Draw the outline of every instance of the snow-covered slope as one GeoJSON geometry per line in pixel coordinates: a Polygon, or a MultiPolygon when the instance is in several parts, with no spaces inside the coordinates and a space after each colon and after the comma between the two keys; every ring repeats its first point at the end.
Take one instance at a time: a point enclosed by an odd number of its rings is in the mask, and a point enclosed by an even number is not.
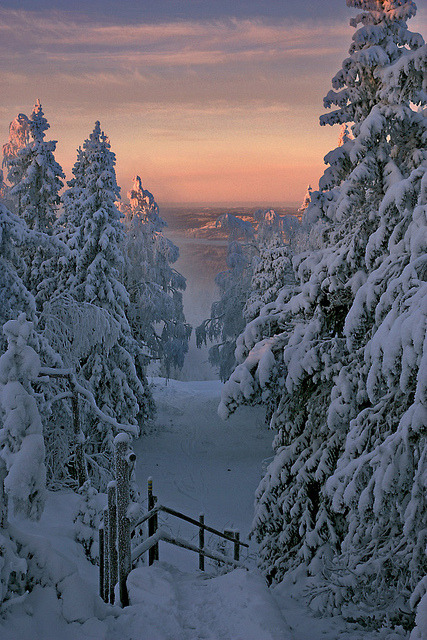
{"type": "MultiPolygon", "coordinates": [[[[130,606],[124,610],[106,605],[97,596],[97,569],[86,560],[81,546],[74,541],[73,517],[77,509],[77,496],[71,492],[49,493],[42,520],[36,523],[13,522],[18,538],[34,554],[32,573],[38,573],[43,586],[37,586],[31,593],[8,602],[0,616],[0,640],[188,640],[291,640],[292,636],[271,593],[256,569],[249,572],[239,569],[221,576],[217,567],[207,562],[205,575],[197,570],[198,560],[195,554],[166,545],[160,546],[160,562],[153,567],[140,566],[129,576],[130,606]]],[[[237,416],[228,424],[221,423],[216,413],[220,390],[220,382],[185,383],[158,379],[153,381],[158,410],[156,430],[133,444],[137,455],[137,478],[144,483],[148,474],[153,475],[155,488],[162,502],[196,517],[202,509],[206,514],[206,522],[221,529],[227,526],[239,528],[245,537],[251,524],[253,493],[261,475],[262,458],[269,454],[271,435],[265,428],[260,415],[249,413],[237,416]]],[[[197,532],[170,521],[164,524],[189,539],[197,532]]],[[[206,544],[214,542],[207,537],[206,544]]]]}

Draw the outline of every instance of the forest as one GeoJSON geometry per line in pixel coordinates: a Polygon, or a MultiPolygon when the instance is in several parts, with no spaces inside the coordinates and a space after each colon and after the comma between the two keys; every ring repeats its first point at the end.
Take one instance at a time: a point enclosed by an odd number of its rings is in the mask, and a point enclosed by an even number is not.
{"type": "MultiPolygon", "coordinates": [[[[46,505],[60,497],[74,509],[68,535],[80,550],[80,573],[94,571],[99,562],[98,534],[109,484],[116,476],[114,452],[118,434],[124,434],[143,452],[163,415],[167,394],[179,393],[180,376],[193,334],[221,381],[218,414],[225,424],[241,411],[253,424],[262,411],[262,432],[274,446],[255,495],[255,509],[249,539],[258,563],[249,562],[248,593],[256,594],[253,572],[259,572],[280,607],[281,586],[306,585],[301,601],[314,620],[338,619],[345,625],[328,638],[377,640],[424,640],[427,636],[427,346],[427,126],[426,43],[407,24],[417,11],[413,0],[346,0],[355,11],[351,46],[324,100],[321,126],[340,125],[338,144],[325,157],[326,168],[317,188],[309,187],[300,209],[284,216],[271,207],[256,209],[252,219],[224,212],[213,227],[225,243],[225,269],[216,276],[217,295],[208,318],[194,329],[186,320],[183,299],[187,279],[174,267],[180,250],[168,237],[168,226],[154,197],[137,174],[126,198],[117,183],[113,147],[99,120],[79,148],[70,179],[55,158],[57,142],[49,139],[49,123],[38,99],[30,115],[14,114],[3,149],[3,171],[0,175],[0,598],[0,638],[28,640],[53,637],[150,640],[176,638],[318,640],[292,628],[251,630],[248,622],[239,631],[213,626],[209,636],[173,627],[124,632],[119,616],[142,616],[99,601],[84,618],[63,616],[51,635],[27,636],[20,626],[32,607],[49,619],[56,606],[41,595],[51,588],[64,608],[77,601],[80,582],[70,583],[70,575],[34,528],[46,517],[46,505]]],[[[145,606],[139,599],[138,572],[152,568],[141,564],[128,577],[131,605],[145,606]]],[[[134,509],[146,509],[134,470],[130,490],[134,509]]],[[[182,397],[171,423],[187,408],[182,397]]],[[[189,381],[187,389],[196,395],[200,381],[189,381]]],[[[194,416],[195,423],[204,411],[202,402],[194,416]]],[[[245,441],[244,422],[238,437],[245,441]]],[[[160,602],[167,603],[163,585],[160,602]]],[[[209,606],[201,597],[200,611],[209,606]]],[[[227,447],[227,428],[221,437],[227,447]]]]}

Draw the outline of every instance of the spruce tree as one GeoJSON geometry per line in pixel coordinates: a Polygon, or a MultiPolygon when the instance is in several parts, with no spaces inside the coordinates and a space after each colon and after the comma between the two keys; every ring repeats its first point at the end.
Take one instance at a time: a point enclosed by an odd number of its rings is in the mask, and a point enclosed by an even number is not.
{"type": "MultiPolygon", "coordinates": [[[[3,159],[2,164],[7,174],[8,172],[12,161],[15,160],[18,153],[22,148],[26,147],[29,141],[29,119],[25,114],[19,113],[9,125],[9,137],[8,142],[3,145],[3,159]]],[[[3,198],[7,198],[9,190],[9,185],[3,184],[1,192],[3,198]]],[[[13,199],[7,199],[5,204],[10,208],[13,208],[13,199]]]]}
{"type": "MultiPolygon", "coordinates": [[[[125,233],[115,201],[121,196],[115,174],[115,155],[111,152],[109,140],[101,130],[100,123],[96,121],[94,130],[79,151],[78,170],[65,200],[66,204],[72,203],[72,211],[68,210],[64,217],[74,225],[68,240],[72,251],[76,249],[75,272],[69,275],[70,293],[79,304],[95,305],[108,315],[111,331],[107,334],[97,335],[97,326],[89,326],[84,329],[95,334],[97,339],[92,342],[88,351],[80,360],[79,373],[88,383],[100,408],[121,423],[142,426],[152,413],[153,405],[144,372],[136,370],[135,361],[140,357],[140,348],[131,331],[127,316],[130,299],[121,277],[124,260],[122,250],[125,233]]],[[[89,460],[93,474],[96,470],[100,452],[108,457],[111,453],[113,434],[111,425],[100,423],[96,417],[90,416],[86,435],[94,455],[89,460]]]]}
{"type": "Polygon", "coordinates": [[[334,90],[326,96],[325,105],[339,107],[321,119],[321,124],[352,123],[352,135],[324,158],[329,165],[305,212],[322,242],[319,250],[294,258],[297,286],[293,293],[285,288],[245,330],[239,364],[226,386],[220,411],[225,416],[241,403],[274,397],[273,389],[280,388],[272,408],[271,427],[278,431],[275,441],[276,456],[258,490],[254,532],[261,544],[262,565],[270,581],[279,581],[288,570],[302,563],[312,575],[324,574],[323,585],[316,590],[315,606],[335,608],[353,602],[368,608],[370,620],[410,623],[409,597],[413,590],[412,606],[422,597],[424,586],[415,587],[425,573],[425,510],[420,479],[425,475],[425,339],[426,311],[420,301],[425,298],[426,208],[426,122],[416,105],[425,105],[423,86],[426,68],[426,51],[422,37],[408,31],[406,21],[416,13],[415,3],[397,0],[349,0],[347,4],[363,10],[351,23],[357,28],[349,55],[333,81],[334,90]]]}
{"type": "Polygon", "coordinates": [[[10,320],[2,326],[8,341],[8,349],[0,358],[0,405],[3,415],[3,426],[0,432],[0,461],[5,465],[7,474],[4,480],[4,488],[15,512],[33,519],[39,519],[44,507],[46,484],[45,451],[42,424],[31,384],[38,376],[40,368],[40,360],[38,355],[28,343],[33,326],[23,313],[15,320],[10,320]]]}
{"type": "Polygon", "coordinates": [[[125,208],[125,227],[126,231],[125,248],[126,259],[125,272],[125,282],[130,295],[129,319],[135,337],[147,350],[150,358],[160,361],[168,377],[172,367],[182,368],[192,328],[186,323],[183,308],[182,293],[186,286],[185,278],[171,266],[179,258],[179,250],[162,232],[167,223],[159,216],[159,209],[152,194],[142,186],[141,178],[136,176],[132,190],[128,194],[130,205],[125,208]]]}
{"type": "MultiPolygon", "coordinates": [[[[24,284],[17,272],[25,270],[20,253],[20,248],[30,239],[31,235],[22,219],[8,210],[5,205],[0,202],[0,325],[2,326],[9,320],[15,318],[17,313],[26,313],[29,320],[34,320],[35,314],[35,300],[24,284]]],[[[0,351],[6,347],[6,338],[0,335],[0,351]]]]}
{"type": "MultiPolygon", "coordinates": [[[[9,171],[8,178],[12,185],[9,195],[15,203],[15,210],[25,221],[29,229],[51,236],[55,225],[60,198],[59,193],[63,186],[64,173],[54,157],[57,141],[45,141],[45,135],[50,126],[45,117],[39,100],[38,100],[28,121],[30,140],[28,144],[19,150],[15,157],[8,160],[9,171]]],[[[44,303],[56,289],[56,275],[61,248],[58,244],[40,237],[39,246],[23,256],[27,267],[22,276],[26,286],[35,296],[38,309],[42,309],[44,303]]]]}
{"type": "Polygon", "coordinates": [[[29,144],[19,150],[15,158],[10,160],[8,179],[12,183],[11,196],[15,198],[17,206],[17,213],[25,219],[29,228],[46,233],[51,232],[56,219],[57,210],[60,200],[58,193],[62,188],[64,175],[61,167],[55,160],[53,155],[56,148],[57,141],[45,141],[46,132],[50,126],[45,117],[39,100],[37,100],[28,122],[29,126],[30,140],[29,144]]]}
{"type": "Polygon", "coordinates": [[[289,221],[290,216],[283,217],[278,215],[274,210],[259,210],[253,215],[258,226],[256,237],[258,253],[254,258],[253,273],[251,281],[250,292],[243,311],[246,324],[256,317],[264,306],[276,300],[278,293],[285,284],[294,285],[294,275],[291,264],[293,235],[295,231],[295,224],[294,217],[289,221]]]}

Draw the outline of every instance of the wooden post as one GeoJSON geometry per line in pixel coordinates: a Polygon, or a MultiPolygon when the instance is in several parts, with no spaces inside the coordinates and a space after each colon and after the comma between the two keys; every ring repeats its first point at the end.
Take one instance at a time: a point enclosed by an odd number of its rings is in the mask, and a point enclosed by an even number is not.
{"type": "Polygon", "coordinates": [[[129,599],[126,582],[131,569],[130,523],[127,514],[130,501],[130,490],[129,465],[127,457],[130,439],[126,433],[119,433],[114,440],[115,450],[115,455],[116,477],[117,484],[116,488],[117,500],[117,534],[118,556],[118,579],[121,606],[129,606],[129,599]]]}
{"type": "Polygon", "coordinates": [[[108,514],[108,510],[106,507],[103,512],[104,528],[104,587],[103,589],[104,601],[108,603],[109,597],[109,568],[110,564],[109,551],[109,531],[108,514]]]}
{"type": "Polygon", "coordinates": [[[102,525],[99,529],[99,594],[102,599],[104,599],[104,528],[102,525]]]}
{"type": "MultiPolygon", "coordinates": [[[[204,530],[201,526],[199,529],[199,547],[202,551],[204,548],[204,530]]],[[[203,571],[205,570],[204,555],[203,555],[199,553],[199,570],[203,571]]],[[[199,522],[204,525],[204,515],[203,513],[199,515],[199,522]]]]}
{"type": "MultiPolygon", "coordinates": [[[[153,546],[154,556],[154,560],[159,561],[159,543],[157,543],[153,546]]],[[[155,513],[153,517],[153,524],[154,532],[156,532],[158,528],[158,513],[155,513]]],[[[154,507],[155,506],[157,502],[157,496],[153,496],[154,507]]]]}
{"type": "Polygon", "coordinates": [[[108,523],[109,521],[108,534],[109,562],[109,600],[110,604],[114,604],[114,596],[115,586],[118,581],[118,565],[117,542],[117,518],[116,495],[116,482],[112,481],[107,485],[108,505],[108,523]]]}
{"type": "Polygon", "coordinates": [[[235,538],[234,547],[234,560],[239,561],[240,559],[240,547],[239,543],[240,539],[240,534],[238,531],[234,531],[234,540],[235,538]]]}
{"type": "MultiPolygon", "coordinates": [[[[157,498],[153,494],[153,484],[152,477],[149,477],[147,484],[148,510],[149,511],[154,508],[157,498]]],[[[148,521],[148,537],[152,536],[157,530],[158,525],[158,521],[157,514],[154,514],[148,521]]],[[[149,567],[154,563],[154,561],[159,559],[158,543],[149,549],[149,567]]]]}
{"type": "MultiPolygon", "coordinates": [[[[234,530],[230,529],[224,529],[224,534],[234,539],[234,530]]],[[[227,546],[226,548],[229,549],[229,545],[228,542],[226,542],[227,546]]],[[[227,555],[228,551],[227,550],[226,555],[227,555]]]]}
{"type": "Polygon", "coordinates": [[[88,478],[88,475],[84,451],[84,435],[81,430],[78,393],[75,387],[73,376],[69,375],[69,381],[72,393],[71,404],[72,402],[73,424],[74,443],[75,455],[75,462],[78,484],[80,488],[88,478]]]}

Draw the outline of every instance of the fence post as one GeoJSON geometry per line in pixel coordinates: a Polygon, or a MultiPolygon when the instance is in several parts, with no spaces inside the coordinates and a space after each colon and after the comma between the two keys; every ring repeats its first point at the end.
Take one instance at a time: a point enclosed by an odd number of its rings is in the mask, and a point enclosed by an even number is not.
{"type": "MultiPolygon", "coordinates": [[[[230,529],[224,529],[224,534],[234,539],[235,537],[234,533],[235,534],[234,530],[230,529]]],[[[234,549],[234,554],[235,552],[235,544],[237,543],[233,543],[234,549]]],[[[229,546],[229,544],[227,547],[228,550],[229,546]]]]}
{"type": "MultiPolygon", "coordinates": [[[[199,529],[199,547],[202,551],[204,548],[204,530],[201,526],[199,529]]],[[[199,570],[204,571],[205,569],[205,560],[204,556],[200,552],[199,555],[199,570]]],[[[204,515],[203,513],[199,515],[199,520],[200,524],[204,524],[204,515]]]]}
{"type": "MultiPolygon", "coordinates": [[[[147,485],[148,507],[148,511],[154,508],[157,498],[153,494],[153,481],[151,476],[148,479],[147,485]]],[[[158,523],[158,518],[156,513],[148,520],[148,537],[152,536],[157,531],[158,523]]],[[[159,556],[158,543],[149,549],[149,565],[151,566],[155,560],[159,560],[159,556]]]]}
{"type": "Polygon", "coordinates": [[[108,603],[109,597],[109,581],[110,573],[109,568],[110,564],[109,549],[109,531],[108,512],[108,508],[105,508],[103,512],[104,528],[104,535],[103,539],[104,545],[104,564],[104,586],[103,591],[104,601],[108,603]]]}
{"type": "Polygon", "coordinates": [[[117,542],[117,518],[116,495],[116,482],[112,481],[107,485],[108,505],[108,521],[109,525],[108,530],[109,566],[109,600],[110,604],[114,604],[114,598],[115,586],[118,580],[118,565],[117,542]]]}
{"type": "Polygon", "coordinates": [[[102,599],[104,599],[104,528],[102,525],[99,529],[99,594],[102,599]]]}
{"type": "Polygon", "coordinates": [[[118,556],[118,575],[120,602],[123,607],[129,605],[129,598],[127,588],[126,581],[131,569],[130,523],[128,517],[128,510],[130,499],[130,484],[129,463],[127,457],[130,440],[129,436],[125,433],[119,433],[114,440],[115,450],[117,509],[117,534],[118,556]]]}
{"type": "Polygon", "coordinates": [[[240,538],[240,534],[238,531],[234,531],[234,540],[235,538],[234,547],[234,560],[238,562],[240,559],[240,543],[239,545],[240,538]]]}

